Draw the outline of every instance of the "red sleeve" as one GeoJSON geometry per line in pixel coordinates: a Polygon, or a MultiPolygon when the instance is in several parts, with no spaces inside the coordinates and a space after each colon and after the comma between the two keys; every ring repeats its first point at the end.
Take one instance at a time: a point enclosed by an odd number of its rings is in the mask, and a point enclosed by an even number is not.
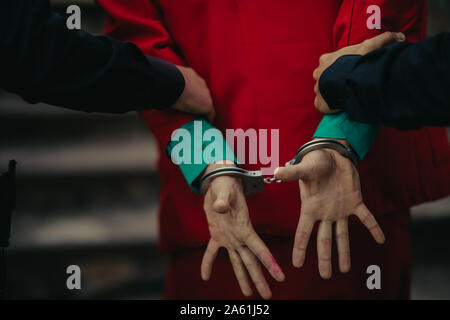
{"type": "MultiPolygon", "coordinates": [[[[104,9],[107,15],[105,33],[114,38],[123,41],[129,41],[135,44],[147,55],[157,57],[171,62],[178,65],[183,65],[185,64],[180,54],[176,52],[176,46],[169,32],[165,27],[160,10],[151,0],[97,0],[98,4],[104,9]]],[[[167,110],[154,110],[141,112],[141,115],[153,132],[158,140],[161,148],[165,150],[173,131],[177,129],[187,122],[196,118],[187,114],[170,109],[167,110]]]]}
{"type": "Polygon", "coordinates": [[[385,31],[403,32],[407,37],[407,41],[414,42],[424,38],[426,31],[426,5],[425,0],[343,0],[336,19],[333,30],[333,35],[335,50],[346,46],[356,44],[373,37],[385,31]],[[367,12],[367,8],[373,5],[377,5],[381,10],[381,30],[369,30],[367,26],[367,21],[371,14],[367,12]]]}

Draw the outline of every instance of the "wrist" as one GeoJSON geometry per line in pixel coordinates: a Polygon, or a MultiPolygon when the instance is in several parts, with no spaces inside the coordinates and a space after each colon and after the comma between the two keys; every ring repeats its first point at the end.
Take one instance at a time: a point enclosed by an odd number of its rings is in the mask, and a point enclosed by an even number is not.
{"type": "Polygon", "coordinates": [[[300,163],[305,156],[311,152],[318,150],[328,149],[335,150],[343,156],[347,158],[356,166],[358,160],[358,156],[350,146],[341,142],[342,141],[347,142],[344,140],[340,139],[341,141],[337,139],[326,139],[316,138],[311,141],[303,145],[297,152],[294,158],[290,161],[286,163],[286,166],[293,165],[300,163]]]}
{"type": "Polygon", "coordinates": [[[237,166],[234,161],[228,160],[222,160],[209,164],[205,170],[202,175],[203,176],[208,173],[212,171],[220,168],[229,167],[237,167],[237,166]]]}
{"type": "MultiPolygon", "coordinates": [[[[208,165],[208,166],[205,170],[201,176],[202,178],[209,173],[217,169],[231,167],[237,167],[237,166],[233,161],[229,160],[223,160],[216,162],[208,165]]],[[[212,178],[207,181],[203,182],[200,186],[200,193],[204,195],[205,195],[211,184],[216,178],[212,178]]],[[[236,177],[232,177],[230,176],[228,177],[233,179],[238,183],[241,188],[243,187],[241,178],[236,177]]]]}
{"type": "Polygon", "coordinates": [[[350,147],[350,145],[348,141],[344,139],[340,139],[328,138],[316,138],[312,139],[312,141],[321,140],[334,140],[340,143],[346,145],[344,146],[350,147]]]}

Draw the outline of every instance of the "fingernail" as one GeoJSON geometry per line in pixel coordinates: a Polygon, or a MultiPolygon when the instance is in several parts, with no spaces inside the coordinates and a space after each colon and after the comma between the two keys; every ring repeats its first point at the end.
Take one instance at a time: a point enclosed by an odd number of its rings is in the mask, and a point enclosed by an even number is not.
{"type": "Polygon", "coordinates": [[[279,167],[275,169],[274,174],[275,175],[276,175],[280,168],[279,167]]]}
{"type": "Polygon", "coordinates": [[[277,280],[281,282],[283,282],[285,279],[285,275],[281,269],[279,267],[277,271],[276,269],[276,272],[279,276],[277,280]]]}
{"type": "Polygon", "coordinates": [[[253,292],[251,291],[244,291],[246,292],[243,291],[244,296],[248,297],[252,296],[253,292]]]}

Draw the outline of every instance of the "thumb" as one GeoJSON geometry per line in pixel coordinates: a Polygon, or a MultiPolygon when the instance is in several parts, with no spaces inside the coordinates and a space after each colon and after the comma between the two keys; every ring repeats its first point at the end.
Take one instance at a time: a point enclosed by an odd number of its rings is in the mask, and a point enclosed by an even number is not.
{"type": "Polygon", "coordinates": [[[222,188],[218,190],[216,194],[216,198],[213,204],[213,210],[218,213],[223,214],[224,214],[228,213],[231,209],[230,200],[230,196],[231,194],[229,189],[227,188],[222,188]]]}
{"type": "Polygon", "coordinates": [[[302,180],[307,179],[312,168],[309,168],[309,162],[303,161],[298,164],[284,167],[280,167],[275,170],[274,174],[275,178],[284,181],[302,180]]]}
{"type": "Polygon", "coordinates": [[[380,48],[391,43],[396,42],[402,42],[406,40],[406,36],[402,33],[401,32],[397,33],[391,32],[385,32],[375,37],[365,41],[361,49],[364,52],[360,52],[364,55],[370,52],[380,48]]]}

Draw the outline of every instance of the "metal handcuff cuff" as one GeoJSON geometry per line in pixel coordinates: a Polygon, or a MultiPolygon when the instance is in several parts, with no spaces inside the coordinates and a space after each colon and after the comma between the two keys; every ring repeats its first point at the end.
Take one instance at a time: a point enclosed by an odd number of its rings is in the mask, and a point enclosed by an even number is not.
{"type": "MultiPolygon", "coordinates": [[[[263,192],[265,188],[265,184],[269,184],[273,182],[279,183],[282,182],[274,177],[264,177],[261,170],[253,171],[249,171],[241,168],[233,167],[227,167],[214,170],[204,175],[199,182],[201,192],[204,196],[210,183],[214,178],[221,176],[230,176],[240,178],[243,184],[244,194],[247,195],[263,192]]],[[[355,165],[357,165],[358,157],[351,147],[348,147],[338,141],[326,139],[310,141],[299,148],[294,158],[285,164],[286,167],[300,163],[307,154],[313,151],[321,149],[331,149],[336,151],[343,156],[347,158],[355,165]]]]}

